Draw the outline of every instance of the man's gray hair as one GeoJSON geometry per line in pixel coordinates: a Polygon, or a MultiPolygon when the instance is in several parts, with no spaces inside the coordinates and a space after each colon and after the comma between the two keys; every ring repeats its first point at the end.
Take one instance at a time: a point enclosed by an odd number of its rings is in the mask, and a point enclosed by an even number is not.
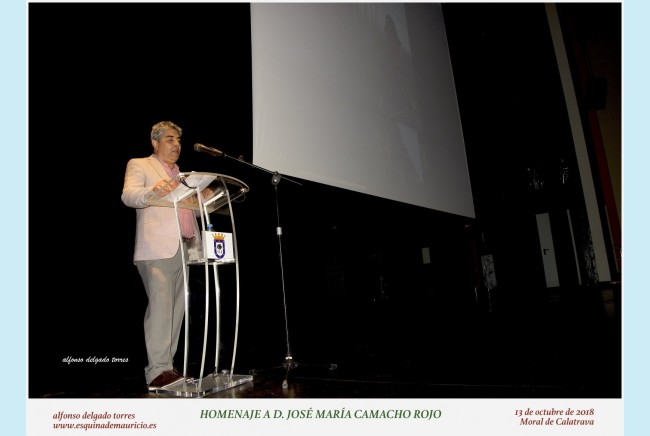
{"type": "Polygon", "coordinates": [[[159,140],[162,135],[166,129],[173,129],[177,131],[180,137],[182,134],[182,130],[179,126],[174,123],[170,121],[162,121],[155,124],[152,128],[150,136],[152,140],[159,140]]]}

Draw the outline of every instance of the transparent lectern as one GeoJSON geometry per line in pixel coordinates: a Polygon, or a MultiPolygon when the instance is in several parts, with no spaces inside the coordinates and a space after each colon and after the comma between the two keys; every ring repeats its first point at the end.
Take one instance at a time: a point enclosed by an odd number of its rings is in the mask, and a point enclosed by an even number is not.
{"type": "Polygon", "coordinates": [[[168,193],[161,197],[154,195],[148,201],[148,205],[172,207],[176,210],[179,239],[184,245],[179,216],[179,209],[192,209],[200,220],[201,236],[200,243],[182,250],[185,293],[185,334],[183,379],[173,384],[157,389],[155,393],[180,397],[202,397],[208,394],[231,388],[252,381],[253,375],[234,375],[239,318],[240,285],[235,226],[231,203],[243,196],[249,189],[245,183],[232,177],[215,173],[197,172],[179,173],[161,189],[168,193]],[[205,322],[203,332],[203,345],[199,378],[188,377],[188,363],[190,328],[189,268],[189,266],[204,266],[205,276],[205,322]],[[234,262],[235,267],[236,291],[235,322],[232,359],[230,369],[219,371],[220,325],[220,292],[218,266],[234,262]],[[214,285],[216,314],[215,331],[216,335],[214,372],[204,377],[204,371],[208,339],[210,268],[214,285]],[[221,214],[230,214],[232,233],[213,231],[209,215],[215,212],[221,214]]]}

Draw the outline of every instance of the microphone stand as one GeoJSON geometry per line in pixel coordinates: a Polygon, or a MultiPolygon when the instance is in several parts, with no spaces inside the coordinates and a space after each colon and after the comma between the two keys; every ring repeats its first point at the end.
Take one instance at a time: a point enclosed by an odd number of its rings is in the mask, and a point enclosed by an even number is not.
{"type": "Polygon", "coordinates": [[[238,162],[244,163],[249,166],[272,174],[271,182],[274,187],[275,195],[276,216],[277,222],[276,232],[278,239],[280,267],[284,314],[286,341],[286,354],[284,362],[282,366],[286,369],[285,377],[282,383],[282,389],[288,389],[288,379],[291,369],[296,368],[297,364],[293,359],[290,346],[288,322],[284,273],[282,251],[282,228],[280,224],[279,204],[278,195],[278,186],[281,180],[283,179],[301,186],[302,184],[287,177],[283,176],[276,171],[274,172],[264,168],[245,161],[243,158],[235,158],[222,152],[220,156],[229,158],[238,162]]]}

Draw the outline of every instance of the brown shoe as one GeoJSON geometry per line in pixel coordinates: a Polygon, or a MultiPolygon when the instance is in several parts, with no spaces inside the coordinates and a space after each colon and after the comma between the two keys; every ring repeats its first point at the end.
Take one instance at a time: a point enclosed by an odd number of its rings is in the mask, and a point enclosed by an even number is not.
{"type": "Polygon", "coordinates": [[[174,370],[167,370],[162,373],[155,378],[148,386],[149,391],[152,391],[163,388],[183,379],[183,377],[178,371],[174,370]]]}

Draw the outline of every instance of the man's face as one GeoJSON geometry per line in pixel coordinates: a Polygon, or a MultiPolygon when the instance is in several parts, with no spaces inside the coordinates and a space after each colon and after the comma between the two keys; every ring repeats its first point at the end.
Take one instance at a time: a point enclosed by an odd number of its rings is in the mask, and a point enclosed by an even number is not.
{"type": "Polygon", "coordinates": [[[159,140],[153,140],[152,142],[155,152],[160,160],[170,166],[176,163],[179,158],[181,149],[180,136],[177,130],[170,128],[165,130],[159,140]]]}

